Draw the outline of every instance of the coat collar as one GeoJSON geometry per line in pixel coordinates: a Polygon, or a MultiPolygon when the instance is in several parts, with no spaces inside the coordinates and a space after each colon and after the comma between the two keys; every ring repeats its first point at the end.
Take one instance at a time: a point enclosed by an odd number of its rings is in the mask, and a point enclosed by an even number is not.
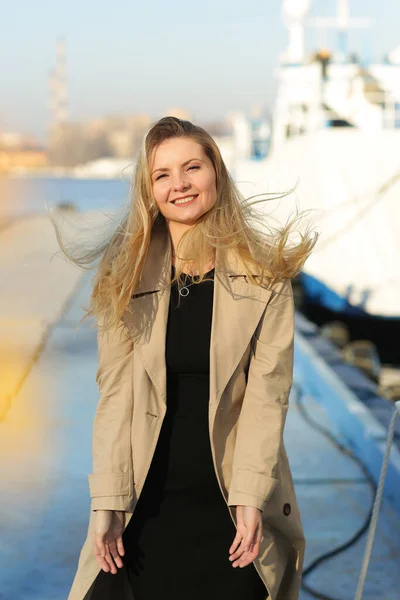
{"type": "MultiPolygon", "coordinates": [[[[133,296],[133,298],[138,296],[161,290],[169,285],[171,274],[171,243],[168,231],[164,224],[153,226],[152,235],[141,278],[133,296]]],[[[239,284],[245,282],[245,276],[241,270],[234,253],[230,249],[226,250],[217,248],[216,252],[215,271],[215,276],[220,282],[224,281],[231,289],[233,294],[237,286],[236,280],[239,284]]],[[[246,285],[248,293],[258,295],[259,286],[251,286],[253,289],[246,285]]]]}
{"type": "MultiPolygon", "coordinates": [[[[243,356],[272,293],[270,288],[262,287],[248,283],[238,264],[233,252],[229,249],[217,248],[214,275],[214,288],[212,322],[210,348],[210,404],[216,405],[232,374],[243,356]]],[[[166,404],[166,377],[165,344],[170,295],[171,261],[171,245],[169,233],[165,225],[157,225],[153,230],[149,249],[146,258],[140,281],[123,315],[123,320],[134,338],[140,330],[140,339],[135,342],[147,372],[162,401],[166,404]]]]}

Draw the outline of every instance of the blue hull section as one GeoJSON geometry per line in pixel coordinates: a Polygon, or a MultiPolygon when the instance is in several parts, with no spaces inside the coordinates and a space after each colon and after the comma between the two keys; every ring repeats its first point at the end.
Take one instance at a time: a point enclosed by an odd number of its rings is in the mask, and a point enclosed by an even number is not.
{"type": "MultiPolygon", "coordinates": [[[[307,303],[320,306],[331,311],[349,316],[350,317],[361,318],[381,319],[387,321],[400,321],[400,316],[389,317],[378,315],[373,315],[369,313],[361,306],[355,306],[350,303],[347,298],[341,296],[317,279],[310,275],[303,272],[300,275],[300,281],[305,295],[305,299],[307,303]]],[[[351,294],[351,286],[349,286],[348,293],[351,294]]],[[[364,300],[367,301],[367,293],[364,300]]]]}

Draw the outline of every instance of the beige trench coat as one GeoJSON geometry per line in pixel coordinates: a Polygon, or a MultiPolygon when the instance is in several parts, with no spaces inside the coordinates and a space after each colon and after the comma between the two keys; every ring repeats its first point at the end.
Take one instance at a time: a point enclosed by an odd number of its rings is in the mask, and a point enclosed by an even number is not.
{"type": "MultiPolygon", "coordinates": [[[[304,534],[283,439],[283,433],[292,381],[293,364],[294,309],[291,281],[287,279],[269,289],[249,283],[237,266],[232,250],[218,250],[216,255],[210,355],[209,429],[215,472],[221,491],[234,522],[236,505],[252,505],[262,510],[263,538],[259,554],[254,564],[272,600],[298,600],[305,545],[304,534]]],[[[129,524],[148,472],[166,410],[166,383],[165,340],[170,293],[171,251],[169,234],[163,226],[157,226],[153,233],[140,284],[123,315],[123,327],[108,336],[98,334],[98,364],[97,379],[100,395],[93,426],[93,473],[89,474],[91,508],[87,536],[79,557],[78,566],[68,600],[97,600],[88,592],[102,569],[93,555],[91,534],[96,509],[126,510],[125,527],[129,524]],[[134,334],[139,331],[140,339],[133,342],[134,334]]],[[[134,600],[126,585],[120,600],[134,600]]],[[[124,571],[121,567],[116,575],[106,574],[115,579],[124,571]]]]}

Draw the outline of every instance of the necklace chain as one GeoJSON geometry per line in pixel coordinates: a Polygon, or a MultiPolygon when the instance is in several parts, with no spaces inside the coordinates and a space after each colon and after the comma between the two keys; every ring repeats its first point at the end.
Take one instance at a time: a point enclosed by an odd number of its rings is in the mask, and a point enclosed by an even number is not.
{"type": "MultiPolygon", "coordinates": [[[[179,289],[179,295],[182,297],[186,297],[188,296],[190,292],[189,287],[195,284],[193,282],[186,285],[179,289]]],[[[213,271],[215,267],[214,266],[211,270],[206,273],[206,275],[207,275],[213,271]]],[[[185,273],[184,273],[185,277],[195,277],[185,273]]],[[[173,266],[175,269],[174,265],[173,266]]]]}

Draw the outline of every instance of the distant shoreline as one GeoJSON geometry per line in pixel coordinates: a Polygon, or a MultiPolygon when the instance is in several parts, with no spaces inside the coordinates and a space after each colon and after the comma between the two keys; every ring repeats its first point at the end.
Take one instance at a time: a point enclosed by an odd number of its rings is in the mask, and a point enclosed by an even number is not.
{"type": "Polygon", "coordinates": [[[36,171],[22,171],[5,173],[3,178],[14,179],[83,179],[98,180],[121,179],[130,179],[132,175],[122,172],[120,173],[104,174],[96,172],[92,172],[84,174],[68,170],[58,171],[60,170],[42,171],[36,171]]]}
{"type": "Polygon", "coordinates": [[[104,158],[85,164],[77,165],[73,167],[48,167],[27,168],[21,167],[11,169],[4,174],[9,178],[54,178],[59,179],[63,178],[76,179],[129,179],[132,177],[136,161],[127,158],[121,159],[104,158]]]}

